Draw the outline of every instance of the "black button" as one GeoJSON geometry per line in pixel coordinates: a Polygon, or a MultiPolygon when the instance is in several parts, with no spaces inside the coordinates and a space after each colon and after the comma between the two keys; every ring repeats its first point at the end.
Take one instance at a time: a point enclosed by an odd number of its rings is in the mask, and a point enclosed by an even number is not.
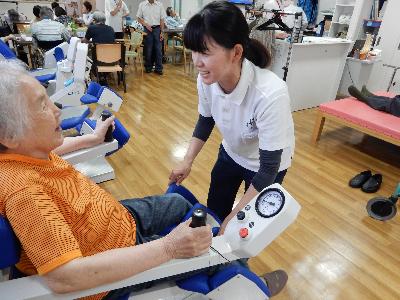
{"type": "Polygon", "coordinates": [[[249,225],[250,229],[251,228],[254,226],[254,222],[250,222],[249,225]]]}
{"type": "Polygon", "coordinates": [[[244,220],[245,216],[245,212],[241,211],[240,210],[237,214],[237,219],[240,220],[244,220]]]}
{"type": "Polygon", "coordinates": [[[251,209],[251,206],[250,205],[246,205],[245,208],[246,212],[247,211],[251,209]]]}

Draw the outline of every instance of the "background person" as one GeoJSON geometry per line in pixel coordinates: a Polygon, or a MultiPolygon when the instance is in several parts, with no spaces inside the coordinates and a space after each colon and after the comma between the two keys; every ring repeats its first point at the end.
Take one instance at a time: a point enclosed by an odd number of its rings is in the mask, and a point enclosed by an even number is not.
{"type": "Polygon", "coordinates": [[[115,36],[114,31],[112,27],[105,24],[106,19],[105,14],[99,11],[95,11],[93,14],[93,24],[89,25],[88,29],[87,29],[85,37],[83,40],[84,42],[88,42],[90,41],[94,43],[113,43],[115,40],[115,36]]]}
{"type": "Polygon", "coordinates": [[[115,33],[115,38],[118,39],[123,39],[124,37],[123,22],[122,18],[129,15],[129,11],[127,6],[124,1],[120,0],[105,0],[105,7],[106,25],[108,25],[112,27],[115,33]]]}
{"type": "Polygon", "coordinates": [[[144,26],[146,34],[144,41],[145,57],[145,69],[146,73],[152,72],[153,64],[152,56],[155,52],[155,73],[161,75],[163,74],[162,57],[162,45],[164,26],[165,12],[162,3],[158,1],[154,0],[145,0],[139,4],[137,15],[138,21],[144,26]]]}
{"type": "Polygon", "coordinates": [[[33,8],[33,13],[35,17],[31,20],[31,24],[38,22],[41,20],[40,15],[40,11],[41,7],[39,5],[35,5],[33,8]]]}
{"type": "Polygon", "coordinates": [[[89,1],[85,1],[84,3],[83,1],[82,12],[82,18],[85,25],[89,26],[92,22],[93,18],[92,5],[89,1]]]}

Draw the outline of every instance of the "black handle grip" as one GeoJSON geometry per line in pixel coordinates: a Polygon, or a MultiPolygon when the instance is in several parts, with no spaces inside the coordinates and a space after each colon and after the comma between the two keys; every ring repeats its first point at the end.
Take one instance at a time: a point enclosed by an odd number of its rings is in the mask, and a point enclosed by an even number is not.
{"type": "Polygon", "coordinates": [[[199,209],[194,210],[192,216],[192,221],[189,226],[193,228],[198,227],[205,226],[206,224],[207,214],[205,210],[201,208],[197,208],[199,209]]]}
{"type": "MultiPolygon", "coordinates": [[[[113,135],[113,127],[111,124],[107,130],[105,137],[104,142],[112,142],[114,140],[113,135]]],[[[102,119],[102,121],[104,121],[113,115],[111,113],[107,111],[103,111],[101,115],[102,119]]]]}

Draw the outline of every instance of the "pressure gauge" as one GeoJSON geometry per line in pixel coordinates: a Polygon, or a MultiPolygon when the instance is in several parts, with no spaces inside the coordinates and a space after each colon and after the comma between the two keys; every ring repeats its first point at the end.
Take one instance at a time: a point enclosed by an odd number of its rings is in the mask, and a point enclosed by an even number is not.
{"type": "Polygon", "coordinates": [[[278,214],[282,209],[285,203],[285,197],[282,191],[276,188],[271,188],[262,192],[258,197],[256,201],[255,206],[256,211],[261,217],[268,218],[272,217],[278,214]]]}

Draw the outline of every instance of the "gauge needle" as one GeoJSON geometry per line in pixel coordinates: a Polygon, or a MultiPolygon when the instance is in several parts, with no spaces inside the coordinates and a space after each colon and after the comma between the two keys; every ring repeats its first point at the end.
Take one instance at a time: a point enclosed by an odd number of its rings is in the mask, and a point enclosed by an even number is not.
{"type": "Polygon", "coordinates": [[[268,202],[268,204],[272,205],[270,206],[275,206],[275,203],[273,202],[268,202]]]}

